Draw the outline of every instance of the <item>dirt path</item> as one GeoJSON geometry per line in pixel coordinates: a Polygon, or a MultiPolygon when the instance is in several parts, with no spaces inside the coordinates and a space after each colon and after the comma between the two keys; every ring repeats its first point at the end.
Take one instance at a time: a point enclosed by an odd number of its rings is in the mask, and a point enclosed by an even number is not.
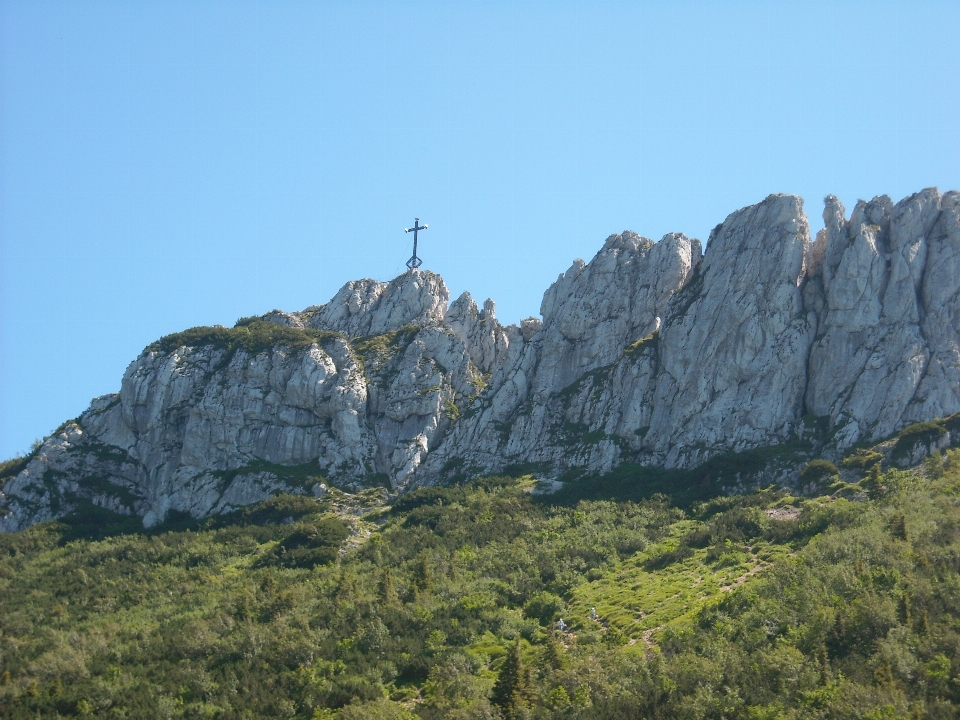
{"type": "Polygon", "coordinates": [[[757,574],[769,565],[759,560],[752,547],[747,547],[754,565],[748,571],[739,577],[731,584],[720,586],[719,590],[722,592],[729,592],[741,586],[751,577],[757,574]]]}

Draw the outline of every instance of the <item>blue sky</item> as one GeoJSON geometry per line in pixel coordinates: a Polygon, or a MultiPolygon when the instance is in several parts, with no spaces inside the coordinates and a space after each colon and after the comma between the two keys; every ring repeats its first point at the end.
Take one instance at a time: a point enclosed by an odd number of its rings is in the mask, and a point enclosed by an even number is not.
{"type": "Polygon", "coordinates": [[[424,267],[442,274],[453,292],[494,298],[504,323],[538,313],[542,292],[578,256],[589,260],[609,233],[630,229],[655,239],[672,230],[703,238],[729,213],[777,191],[802,195],[815,230],[821,225],[822,196],[833,192],[850,208],[857,199],[886,193],[895,200],[927,186],[960,190],[960,2],[742,2],[392,2],[388,3],[4,2],[0,14],[0,457],[12,456],[83,410],[92,397],[118,390],[123,371],[147,343],[166,333],[281,308],[293,310],[327,301],[347,279],[389,279],[404,270],[414,215],[431,226],[420,240],[424,267]]]}

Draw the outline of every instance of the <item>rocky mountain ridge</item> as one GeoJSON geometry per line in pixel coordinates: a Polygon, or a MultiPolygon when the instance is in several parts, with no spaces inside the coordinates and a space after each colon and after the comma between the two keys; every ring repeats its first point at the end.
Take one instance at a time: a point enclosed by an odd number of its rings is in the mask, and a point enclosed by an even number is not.
{"type": "Polygon", "coordinates": [[[387,282],[350,281],[326,305],[241,320],[235,328],[198,328],[163,338],[145,349],[126,371],[119,393],[97,398],[86,412],[53,433],[3,488],[0,530],[11,531],[94,504],[157,523],[172,510],[203,517],[261,500],[279,491],[323,493],[322,481],[350,488],[379,483],[399,489],[526,464],[547,477],[579,472],[606,472],[625,462],[688,469],[720,454],[780,445],[817,434],[820,452],[837,454],[861,441],[877,441],[912,423],[960,412],[960,193],[927,189],[895,204],[885,196],[857,204],[848,220],[837,198],[826,198],[825,227],[812,242],[801,198],[780,194],[733,213],[712,231],[705,254],[698,240],[671,233],[656,243],[630,232],[610,236],[589,264],[578,259],[544,294],[541,317],[502,327],[490,299],[480,308],[466,292],[452,303],[441,277],[416,270],[387,282]]]}

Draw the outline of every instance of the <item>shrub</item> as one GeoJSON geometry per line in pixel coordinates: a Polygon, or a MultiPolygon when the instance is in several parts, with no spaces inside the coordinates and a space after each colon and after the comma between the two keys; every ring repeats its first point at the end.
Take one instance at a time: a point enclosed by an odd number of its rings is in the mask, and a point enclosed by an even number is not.
{"type": "Polygon", "coordinates": [[[910,424],[900,432],[894,447],[894,454],[900,458],[912,451],[917,444],[924,443],[929,444],[941,438],[947,431],[941,422],[935,421],[910,424]]]}
{"type": "Polygon", "coordinates": [[[804,483],[817,483],[823,479],[839,475],[839,469],[832,462],[822,459],[816,459],[807,463],[800,473],[800,480],[804,483]]]}
{"type": "Polygon", "coordinates": [[[241,348],[254,355],[277,346],[284,346],[294,349],[304,348],[324,339],[336,336],[336,333],[290,327],[266,321],[242,319],[243,324],[232,328],[220,326],[211,326],[197,327],[165,336],[147,346],[146,351],[169,353],[181,347],[217,347],[231,352],[241,348]]]}
{"type": "Polygon", "coordinates": [[[686,559],[694,555],[694,550],[686,545],[682,544],[673,550],[664,552],[645,561],[643,565],[646,570],[650,571],[661,570],[675,563],[686,559]]]}
{"type": "Polygon", "coordinates": [[[319,565],[325,565],[336,561],[339,555],[339,547],[350,534],[349,526],[339,518],[327,517],[316,522],[296,526],[292,532],[280,541],[273,552],[263,558],[261,565],[275,565],[284,567],[309,569],[319,565]]]}
{"type": "Polygon", "coordinates": [[[27,464],[31,458],[28,456],[21,456],[0,462],[0,488],[1,490],[9,479],[17,475],[27,464]]]}
{"type": "Polygon", "coordinates": [[[541,592],[534,595],[524,606],[524,613],[527,617],[536,619],[543,625],[547,625],[551,623],[559,617],[565,606],[564,601],[557,595],[547,592],[541,592]]]}
{"type": "Polygon", "coordinates": [[[878,451],[871,449],[865,449],[861,448],[844,458],[841,463],[842,468],[864,470],[882,461],[883,455],[878,451]]]}

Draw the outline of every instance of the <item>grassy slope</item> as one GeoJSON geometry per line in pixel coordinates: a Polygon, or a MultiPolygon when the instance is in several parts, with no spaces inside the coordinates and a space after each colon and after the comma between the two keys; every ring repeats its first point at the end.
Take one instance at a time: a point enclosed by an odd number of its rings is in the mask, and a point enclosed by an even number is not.
{"type": "Polygon", "coordinates": [[[98,517],[99,540],[89,540],[90,518],[43,524],[0,540],[0,717],[372,717],[491,718],[498,712],[488,698],[511,644],[518,641],[531,679],[511,710],[513,717],[574,718],[659,718],[956,717],[960,697],[960,461],[950,454],[945,474],[889,472],[871,485],[872,500],[798,499],[770,493],[682,502],[662,495],[625,500],[582,484],[555,496],[531,496],[532,478],[487,478],[462,487],[423,489],[385,508],[378,490],[352,497],[335,492],[323,500],[282,497],[229,516],[198,523],[186,519],[149,533],[98,517]],[[572,630],[560,637],[550,629],[561,615],[572,630]]]}

